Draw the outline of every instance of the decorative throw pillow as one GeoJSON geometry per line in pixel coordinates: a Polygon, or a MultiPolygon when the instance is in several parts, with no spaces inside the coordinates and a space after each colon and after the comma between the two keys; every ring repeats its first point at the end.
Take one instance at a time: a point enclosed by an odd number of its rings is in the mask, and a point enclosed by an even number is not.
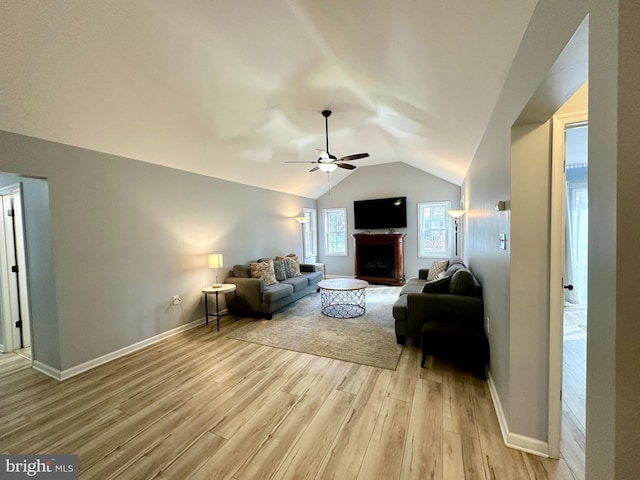
{"type": "Polygon", "coordinates": [[[299,276],[301,275],[300,264],[298,256],[294,254],[289,254],[285,257],[289,259],[290,259],[292,276],[299,276]]]}
{"type": "Polygon", "coordinates": [[[266,285],[270,285],[278,283],[275,277],[274,267],[273,260],[269,260],[265,262],[252,263],[250,264],[251,270],[251,278],[262,278],[266,285]]]}
{"type": "Polygon", "coordinates": [[[290,278],[294,276],[292,268],[292,263],[291,258],[287,257],[278,256],[275,260],[281,260],[283,263],[286,278],[290,278]]]}
{"type": "Polygon", "coordinates": [[[287,279],[285,263],[287,263],[285,259],[281,257],[277,257],[273,261],[275,277],[277,281],[282,281],[287,279]]]}
{"type": "Polygon", "coordinates": [[[446,271],[448,264],[448,260],[434,260],[431,265],[428,272],[427,281],[432,281],[437,279],[439,274],[446,271]]]}

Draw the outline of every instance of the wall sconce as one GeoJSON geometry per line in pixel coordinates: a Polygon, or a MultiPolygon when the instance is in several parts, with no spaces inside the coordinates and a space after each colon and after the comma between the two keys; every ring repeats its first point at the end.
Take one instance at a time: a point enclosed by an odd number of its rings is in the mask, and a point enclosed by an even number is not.
{"type": "Polygon", "coordinates": [[[218,282],[218,269],[223,267],[223,254],[208,254],[208,260],[209,268],[216,269],[216,280],[212,287],[220,287],[222,284],[218,282]]]}

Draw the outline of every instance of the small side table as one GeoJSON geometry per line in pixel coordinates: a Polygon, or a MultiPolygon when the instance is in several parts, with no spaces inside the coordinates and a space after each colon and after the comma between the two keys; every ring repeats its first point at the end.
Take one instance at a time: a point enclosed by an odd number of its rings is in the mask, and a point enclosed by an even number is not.
{"type": "Polygon", "coordinates": [[[237,311],[237,292],[235,284],[223,284],[217,287],[211,286],[209,287],[205,287],[202,291],[205,297],[205,301],[206,323],[209,324],[209,317],[216,316],[217,327],[217,331],[219,331],[219,321],[221,316],[219,313],[219,301],[218,297],[220,293],[229,293],[234,292],[234,306],[236,321],[238,320],[237,311]],[[216,311],[215,315],[209,313],[208,304],[208,294],[215,294],[216,300],[216,311]]]}

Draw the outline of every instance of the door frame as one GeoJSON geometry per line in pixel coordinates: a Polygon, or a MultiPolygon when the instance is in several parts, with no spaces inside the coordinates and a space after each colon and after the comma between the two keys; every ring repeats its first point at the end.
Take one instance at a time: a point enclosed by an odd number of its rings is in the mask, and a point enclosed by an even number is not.
{"type": "Polygon", "coordinates": [[[0,188],[0,217],[1,238],[0,245],[0,276],[7,281],[0,282],[0,308],[2,312],[0,326],[2,330],[3,348],[4,352],[10,352],[20,348],[15,339],[15,329],[12,323],[14,319],[13,307],[17,308],[23,323],[21,334],[26,346],[31,346],[31,332],[30,315],[26,261],[26,252],[23,211],[23,191],[21,181],[4,187],[0,188]],[[8,218],[5,211],[4,200],[8,196],[14,196],[13,208],[15,217],[14,218],[13,234],[10,239],[6,233],[8,218]],[[16,254],[15,263],[20,268],[14,290],[11,286],[15,280],[10,269],[14,261],[9,255],[9,250],[12,246],[7,244],[12,244],[16,254]],[[16,295],[17,305],[14,305],[12,299],[16,295]]]}
{"type": "Polygon", "coordinates": [[[565,157],[565,130],[567,125],[584,122],[588,122],[588,111],[580,111],[574,113],[554,115],[552,119],[551,200],[550,242],[549,343],[549,362],[548,449],[550,458],[559,458],[560,452],[562,417],[563,348],[564,289],[563,284],[565,261],[566,180],[565,157]]]}

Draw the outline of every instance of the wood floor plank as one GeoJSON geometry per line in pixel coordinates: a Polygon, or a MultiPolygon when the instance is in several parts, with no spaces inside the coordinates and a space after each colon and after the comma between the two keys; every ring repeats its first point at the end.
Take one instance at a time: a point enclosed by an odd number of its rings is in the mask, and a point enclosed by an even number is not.
{"type": "Polygon", "coordinates": [[[289,450],[294,445],[304,429],[318,410],[319,406],[299,401],[293,405],[290,411],[267,437],[247,458],[243,464],[234,475],[234,479],[241,480],[245,479],[258,480],[270,479],[278,468],[289,450]]]}
{"type": "Polygon", "coordinates": [[[246,357],[240,357],[233,365],[229,365],[225,368],[217,369],[217,373],[213,375],[213,380],[219,383],[226,384],[232,386],[257,370],[265,363],[270,361],[273,356],[278,353],[275,349],[260,345],[255,345],[246,357]]]}
{"type": "Polygon", "coordinates": [[[290,375],[293,375],[304,367],[305,362],[297,357],[289,355],[288,351],[275,351],[275,354],[280,355],[281,362],[278,368],[271,373],[267,375],[246,395],[237,401],[233,407],[226,412],[220,419],[209,431],[223,438],[228,439],[232,437],[261,407],[264,402],[278,390],[282,387],[290,375]]]}
{"type": "Polygon", "coordinates": [[[345,419],[354,399],[353,394],[339,390],[333,390],[304,431],[286,455],[272,478],[282,480],[313,479],[316,475],[330,447],[331,443],[345,419]]]}
{"type": "Polygon", "coordinates": [[[191,475],[196,471],[212,456],[223,446],[226,440],[212,433],[205,431],[191,444],[175,457],[171,463],[162,468],[154,478],[160,480],[167,480],[184,479],[191,475]]]}
{"type": "Polygon", "coordinates": [[[482,452],[481,446],[479,438],[465,436],[461,436],[464,474],[466,480],[484,480],[486,477],[486,473],[484,468],[482,452]]]}
{"type": "Polygon", "coordinates": [[[411,408],[411,412],[402,465],[401,480],[418,480],[426,478],[439,479],[443,476],[443,465],[442,461],[443,455],[443,408],[442,383],[419,379],[417,381],[411,408]]]}
{"type": "Polygon", "coordinates": [[[131,474],[131,478],[140,478],[142,471],[147,477],[160,471],[164,465],[168,463],[175,453],[180,451],[195,440],[204,429],[203,425],[209,424],[217,413],[213,408],[207,408],[208,400],[214,401],[228,391],[228,387],[221,384],[211,383],[202,389],[186,402],[180,405],[130,438],[122,439],[121,443],[98,462],[87,469],[80,467],[83,478],[92,479],[117,479],[127,477],[131,474]],[[135,476],[129,472],[136,472],[135,476]]]}
{"type": "Polygon", "coordinates": [[[478,422],[477,426],[480,443],[480,447],[483,453],[483,459],[486,479],[499,479],[503,478],[526,479],[530,478],[520,451],[508,448],[502,448],[504,443],[495,412],[490,400],[474,397],[474,408],[478,422]]]}
{"type": "Polygon", "coordinates": [[[401,473],[403,454],[410,414],[410,403],[390,397],[386,397],[384,402],[370,441],[358,478],[360,480],[385,480],[398,479],[401,473]]]}
{"type": "Polygon", "coordinates": [[[428,355],[425,361],[425,366],[420,368],[419,373],[419,378],[421,379],[435,381],[441,383],[443,382],[443,377],[446,373],[446,364],[442,362],[439,358],[434,357],[433,355],[428,355]]]}
{"type": "Polygon", "coordinates": [[[391,371],[375,369],[370,371],[368,376],[357,395],[351,411],[318,473],[317,480],[348,480],[357,478],[386,395],[391,378],[391,371]]]}
{"type": "MultiPolygon", "coordinates": [[[[340,382],[340,380],[349,367],[348,363],[328,360],[320,363],[325,368],[319,369],[305,369],[312,381],[308,383],[304,382],[306,390],[296,396],[299,400],[278,426],[251,456],[236,474],[234,478],[267,479],[273,476],[290,450],[297,442],[331,393],[340,382]]],[[[301,384],[296,384],[293,390],[297,390],[301,384]]],[[[299,378],[296,373],[293,378],[299,378]]]]}
{"type": "Polygon", "coordinates": [[[413,394],[418,376],[420,365],[420,359],[421,355],[420,350],[415,347],[404,347],[396,370],[393,374],[389,388],[388,395],[396,399],[408,402],[412,400],[413,394]]]}
{"type": "Polygon", "coordinates": [[[370,375],[374,368],[366,365],[352,364],[349,368],[345,375],[344,379],[336,388],[350,393],[357,394],[360,390],[363,384],[370,375]]]}
{"type": "Polygon", "coordinates": [[[454,432],[459,434],[477,438],[477,432],[474,414],[474,407],[472,399],[472,391],[467,381],[468,377],[465,372],[460,370],[451,365],[443,379],[443,397],[444,401],[443,422],[443,428],[448,431],[454,432]]]}
{"type": "Polygon", "coordinates": [[[116,425],[128,416],[116,408],[95,414],[87,412],[70,423],[53,427],[55,434],[49,429],[42,433],[38,428],[34,428],[34,436],[25,444],[19,444],[15,447],[17,452],[28,454],[36,454],[48,451],[67,454],[75,453],[80,448],[103,431],[116,425]]]}
{"type": "Polygon", "coordinates": [[[294,395],[303,395],[315,381],[316,375],[319,375],[330,366],[331,360],[325,357],[315,357],[304,354],[308,361],[306,370],[300,372],[295,375],[282,387],[282,391],[290,393],[294,395]]]}
{"type": "MultiPolygon", "coordinates": [[[[183,395],[165,396],[154,404],[137,412],[111,428],[105,429],[101,434],[99,440],[82,446],[76,451],[79,457],[79,468],[81,473],[85,470],[92,468],[97,464],[103,461],[112,453],[172,412],[181,405],[185,404],[192,397],[183,395]]],[[[229,387],[213,383],[211,387],[221,395],[229,390],[229,387]]],[[[213,393],[207,402],[212,402],[216,400],[213,393]]]]}
{"type": "Polygon", "coordinates": [[[443,466],[443,475],[439,477],[433,477],[434,479],[459,480],[465,480],[464,463],[462,451],[462,436],[458,433],[445,430],[442,432],[443,440],[442,460],[443,466]]]}
{"type": "Polygon", "coordinates": [[[573,415],[570,411],[563,411],[563,415],[561,437],[561,456],[567,464],[569,469],[576,478],[585,478],[585,455],[584,455],[586,439],[585,438],[585,432],[580,423],[573,415]]]}
{"type": "Polygon", "coordinates": [[[523,458],[531,479],[539,479],[552,480],[572,478],[572,474],[565,460],[563,459],[556,460],[552,459],[547,459],[539,456],[523,453],[522,454],[523,458]]]}
{"type": "Polygon", "coordinates": [[[213,479],[220,480],[231,479],[253,453],[271,434],[297,401],[296,396],[280,391],[276,391],[254,416],[229,440],[197,470],[187,478],[195,480],[206,479],[213,479]]]}
{"type": "Polygon", "coordinates": [[[0,379],[21,370],[26,370],[30,369],[32,364],[31,360],[25,358],[21,356],[16,354],[12,355],[7,355],[3,353],[0,353],[0,359],[3,361],[0,361],[0,379]]]}

